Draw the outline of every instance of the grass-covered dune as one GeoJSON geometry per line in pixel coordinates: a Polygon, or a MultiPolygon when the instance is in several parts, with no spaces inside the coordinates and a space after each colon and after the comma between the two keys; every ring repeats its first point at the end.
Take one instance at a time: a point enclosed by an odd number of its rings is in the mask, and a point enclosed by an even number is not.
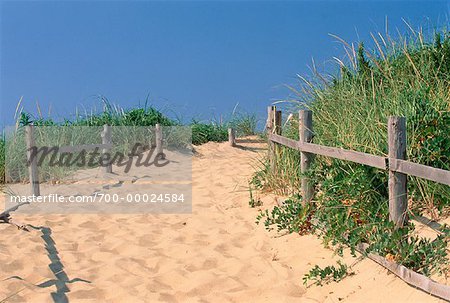
{"type": "MultiPolygon", "coordinates": [[[[316,72],[310,79],[301,78],[301,85],[291,87],[298,100],[295,110],[306,107],[313,110],[314,143],[345,148],[383,156],[387,154],[387,120],[390,115],[404,116],[407,120],[407,156],[411,161],[443,169],[450,170],[450,32],[442,31],[426,40],[421,32],[415,32],[408,38],[394,38],[373,35],[375,50],[367,50],[361,42],[357,48],[341,40],[348,56],[345,60],[337,59],[341,72],[329,78],[316,72]]],[[[276,208],[273,213],[268,212],[260,214],[267,226],[276,225],[280,228],[298,232],[318,232],[328,243],[349,245],[353,250],[358,242],[369,242],[369,250],[385,256],[390,256],[396,261],[427,275],[448,270],[448,260],[446,256],[447,230],[434,241],[417,238],[410,233],[413,228],[411,224],[400,230],[395,230],[388,218],[387,172],[353,163],[317,156],[310,177],[315,185],[314,203],[306,209],[288,202],[284,208],[276,208]],[[320,227],[311,222],[320,222],[320,227]]],[[[298,152],[283,148],[274,174],[265,164],[256,174],[251,184],[260,189],[274,191],[293,196],[296,202],[300,198],[296,195],[300,187],[299,156],[298,152]]],[[[438,219],[448,215],[450,208],[450,187],[413,177],[408,177],[408,187],[410,216],[422,214],[438,219]]],[[[291,120],[283,135],[298,139],[298,120],[291,120]]]]}
{"type": "MultiPolygon", "coordinates": [[[[51,118],[43,118],[39,116],[35,116],[23,111],[18,114],[17,127],[21,127],[25,125],[32,124],[38,126],[102,126],[106,124],[113,126],[153,126],[158,123],[163,126],[179,126],[183,125],[181,122],[170,118],[162,112],[151,106],[147,106],[124,109],[116,105],[113,105],[106,100],[102,98],[104,109],[101,113],[91,113],[83,115],[78,115],[73,119],[63,119],[63,121],[56,121],[51,118]]],[[[198,145],[210,142],[220,142],[228,140],[228,128],[233,126],[239,136],[252,135],[256,133],[257,120],[255,115],[241,112],[234,110],[230,118],[225,121],[217,122],[213,120],[203,121],[194,120],[186,125],[191,127],[192,135],[192,145],[198,145]]],[[[4,182],[5,178],[5,136],[0,139],[0,182],[4,182]]]]}

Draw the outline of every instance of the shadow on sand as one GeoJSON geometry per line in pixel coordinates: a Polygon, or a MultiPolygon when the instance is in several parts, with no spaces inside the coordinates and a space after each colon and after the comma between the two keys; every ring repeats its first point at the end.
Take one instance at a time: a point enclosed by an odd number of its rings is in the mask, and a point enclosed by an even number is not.
{"type": "MultiPolygon", "coordinates": [[[[64,271],[64,267],[59,257],[55,242],[52,237],[52,230],[48,227],[36,226],[30,225],[26,225],[29,227],[36,230],[40,230],[42,234],[41,238],[45,241],[45,248],[47,251],[47,255],[50,261],[49,267],[56,278],[34,285],[41,288],[45,288],[50,287],[54,285],[56,286],[56,292],[51,293],[52,298],[55,303],[60,303],[69,302],[66,293],[71,291],[70,290],[67,285],[68,284],[76,282],[80,282],[91,283],[90,281],[78,278],[70,279],[64,271]]],[[[25,280],[18,276],[12,276],[7,279],[14,279],[25,280]]]]}
{"type": "Polygon", "coordinates": [[[247,151],[256,152],[267,150],[267,148],[259,147],[253,147],[240,145],[237,143],[239,143],[238,141],[234,147],[239,149],[247,151]]]}

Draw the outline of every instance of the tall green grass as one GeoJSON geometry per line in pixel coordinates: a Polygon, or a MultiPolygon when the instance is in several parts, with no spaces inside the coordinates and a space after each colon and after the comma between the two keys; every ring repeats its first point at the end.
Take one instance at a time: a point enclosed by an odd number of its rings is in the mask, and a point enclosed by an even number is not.
{"type": "MultiPolygon", "coordinates": [[[[450,171],[450,33],[442,30],[426,40],[422,32],[413,32],[410,36],[394,39],[389,36],[373,35],[375,49],[367,50],[361,42],[357,47],[340,39],[348,56],[345,60],[336,59],[341,71],[330,78],[315,71],[311,78],[300,77],[301,84],[289,87],[297,97],[296,111],[301,108],[310,108],[313,113],[314,142],[322,145],[339,147],[383,156],[387,155],[387,120],[390,115],[404,116],[407,120],[407,156],[411,161],[450,171]]],[[[387,172],[346,161],[317,156],[312,169],[308,174],[315,187],[315,195],[312,206],[305,214],[303,209],[287,216],[284,211],[276,210],[272,218],[268,212],[261,215],[266,218],[265,225],[289,226],[290,222],[301,222],[302,226],[296,226],[297,230],[309,229],[320,234],[326,243],[336,245],[342,253],[342,244],[349,245],[353,252],[358,242],[369,242],[369,251],[392,257],[398,262],[425,274],[441,273],[449,271],[446,249],[449,230],[443,229],[440,237],[433,241],[419,238],[410,234],[415,227],[409,223],[403,229],[395,230],[388,216],[387,172]],[[320,222],[317,226],[312,222],[320,222]]],[[[299,171],[300,161],[299,153],[283,147],[274,172],[267,169],[267,164],[262,165],[251,182],[260,189],[292,194],[300,191],[299,183],[303,177],[299,171]]],[[[450,187],[408,176],[409,215],[424,214],[436,219],[448,216],[450,208],[450,187]]],[[[284,135],[298,140],[298,119],[288,122],[284,135]]]]}
{"type": "MultiPolygon", "coordinates": [[[[73,119],[56,120],[51,117],[45,118],[41,115],[39,105],[37,108],[38,115],[33,115],[26,112],[21,109],[21,100],[17,106],[18,111],[16,114],[17,118],[16,127],[18,128],[32,123],[37,126],[70,126],[83,127],[87,126],[100,127],[106,124],[117,127],[126,126],[128,127],[133,126],[138,127],[153,126],[158,123],[163,126],[182,126],[182,122],[170,118],[161,111],[151,106],[143,105],[145,106],[126,109],[122,108],[109,102],[106,98],[102,97],[101,100],[103,108],[101,112],[89,111],[85,111],[83,115],[78,112],[73,119]]],[[[192,144],[197,145],[203,144],[210,141],[219,142],[228,140],[228,127],[234,127],[237,131],[239,136],[243,136],[255,134],[257,121],[255,115],[237,111],[236,108],[227,120],[218,122],[214,120],[200,121],[194,120],[185,126],[191,127],[192,139],[192,144]]],[[[5,136],[0,139],[0,180],[3,184],[5,180],[5,144],[5,136]]],[[[13,165],[22,168],[17,170],[25,174],[24,164],[21,159],[15,157],[8,162],[17,162],[13,165]]],[[[172,131],[170,134],[172,140],[177,141],[177,136],[183,136],[182,142],[186,142],[186,132],[182,131],[177,134],[172,131]]],[[[142,131],[137,130],[136,133],[141,135],[142,131]]],[[[131,141],[136,142],[136,138],[130,138],[131,141]]],[[[176,128],[164,128],[167,130],[176,128]]],[[[21,180],[24,178],[15,176],[21,180]]],[[[81,140],[87,138],[82,136],[81,140]]],[[[86,144],[85,141],[79,144],[86,144]]],[[[174,144],[177,142],[168,142],[174,144]]],[[[9,153],[10,156],[15,153],[9,153]]]]}
{"type": "MultiPolygon", "coordinates": [[[[384,45],[382,41],[390,41],[390,39],[381,40],[375,39],[378,51],[367,52],[361,43],[352,62],[356,63],[356,68],[342,66],[340,77],[335,78],[330,86],[320,89],[310,89],[309,92],[314,99],[310,107],[314,114],[316,141],[322,144],[347,148],[380,155],[387,155],[387,120],[390,115],[404,116],[407,120],[407,156],[409,160],[434,167],[450,170],[450,33],[436,33],[433,41],[425,42],[420,32],[408,40],[404,38],[399,42],[384,45]]],[[[427,210],[434,218],[450,204],[450,188],[446,186],[409,176],[409,192],[413,206],[418,210],[427,210]]],[[[377,184],[386,183],[386,173],[370,169],[366,177],[377,184]]],[[[354,165],[346,164],[341,170],[347,170],[354,165]]],[[[385,196],[384,188],[378,190],[385,196]]]]}
{"type": "Polygon", "coordinates": [[[211,141],[214,142],[220,142],[228,140],[228,128],[234,128],[238,137],[254,135],[257,133],[257,118],[255,114],[251,114],[244,112],[237,112],[236,107],[229,118],[224,121],[223,120],[219,121],[211,120],[204,122],[193,120],[191,124],[192,130],[192,138],[193,144],[198,145],[211,141]]]}
{"type": "MultiPolygon", "coordinates": [[[[407,120],[407,155],[409,160],[434,167],[450,170],[450,36],[448,32],[438,33],[427,43],[419,31],[408,38],[401,38],[395,41],[389,37],[373,36],[377,48],[373,50],[366,50],[362,42],[355,51],[354,46],[344,42],[344,46],[349,54],[347,66],[339,59],[340,73],[327,82],[319,73],[310,80],[301,77],[303,83],[297,87],[290,87],[298,96],[298,106],[310,108],[313,112],[314,143],[345,148],[383,156],[387,155],[387,120],[390,115],[404,116],[407,120]]],[[[427,210],[433,217],[445,211],[450,202],[450,189],[446,186],[409,176],[409,193],[415,210],[427,210]]],[[[325,174],[331,167],[341,174],[346,174],[350,179],[357,164],[318,157],[318,170],[325,174]]],[[[385,199],[387,194],[381,184],[387,184],[387,172],[367,168],[366,179],[373,180],[374,187],[385,199]]],[[[289,174],[301,179],[299,172],[291,163],[299,161],[298,153],[292,153],[288,160],[280,160],[280,168],[293,167],[282,175],[289,174]]],[[[288,136],[298,138],[296,121],[291,122],[287,131],[288,136]]],[[[322,181],[319,173],[315,182],[320,185],[322,181]]]]}

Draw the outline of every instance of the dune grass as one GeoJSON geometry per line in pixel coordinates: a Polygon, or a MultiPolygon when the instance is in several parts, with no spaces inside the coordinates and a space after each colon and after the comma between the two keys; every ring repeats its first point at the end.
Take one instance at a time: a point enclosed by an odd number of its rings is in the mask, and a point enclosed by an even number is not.
{"type": "MultiPolygon", "coordinates": [[[[298,95],[298,108],[307,107],[313,111],[314,141],[320,144],[345,148],[383,156],[387,155],[387,119],[391,114],[407,117],[407,158],[414,162],[438,168],[450,170],[450,76],[450,34],[445,33],[436,33],[434,41],[426,43],[420,32],[408,40],[404,38],[395,42],[390,38],[378,38],[384,41],[390,41],[390,45],[382,43],[374,38],[380,48],[376,51],[367,51],[361,43],[355,52],[352,45],[345,44],[348,52],[353,55],[349,59],[350,65],[341,65],[341,73],[327,82],[323,76],[317,75],[311,80],[302,79],[303,85],[291,88],[298,95]]],[[[446,186],[409,176],[409,193],[416,210],[421,211],[425,209],[434,217],[443,214],[450,203],[450,189],[446,186]]],[[[285,179],[287,174],[301,180],[297,166],[292,164],[299,162],[298,153],[283,150],[284,156],[279,166],[283,171],[278,177],[285,179]]],[[[340,174],[352,175],[353,168],[359,166],[348,162],[320,158],[318,170],[324,171],[329,167],[335,167],[340,174]]],[[[385,172],[374,169],[367,169],[367,179],[373,179],[376,188],[387,181],[385,172]]],[[[288,123],[283,135],[298,139],[298,122],[294,119],[288,123]]],[[[279,186],[272,184],[277,182],[274,176],[265,180],[265,188],[279,190],[279,186]]],[[[291,181],[280,182],[295,191],[298,183],[291,181]]],[[[380,187],[380,195],[387,196],[380,187]]]]}
{"type": "MultiPolygon", "coordinates": [[[[407,120],[407,157],[411,161],[443,169],[450,170],[450,33],[444,30],[425,40],[422,32],[414,32],[408,37],[393,38],[389,36],[373,35],[375,50],[367,50],[361,42],[357,47],[340,39],[348,56],[345,61],[337,59],[341,72],[329,78],[314,71],[314,75],[308,79],[300,76],[300,85],[290,87],[296,96],[295,112],[302,107],[313,110],[314,142],[383,156],[387,155],[387,120],[390,115],[404,116],[407,120]]],[[[427,275],[448,272],[449,266],[446,250],[448,231],[444,226],[436,240],[432,241],[413,236],[414,227],[411,223],[396,231],[388,218],[387,172],[373,168],[340,160],[317,156],[309,175],[315,186],[314,204],[306,211],[302,208],[288,211],[285,205],[273,213],[262,213],[260,219],[265,221],[266,225],[289,226],[288,231],[292,231],[291,222],[297,222],[296,231],[308,230],[320,234],[326,243],[336,247],[341,253],[343,245],[349,245],[353,252],[358,242],[369,242],[369,249],[427,275]],[[311,223],[320,221],[320,226],[311,223]]],[[[264,162],[253,178],[253,185],[262,190],[294,195],[296,202],[300,199],[297,195],[302,176],[299,170],[300,157],[298,152],[281,147],[281,156],[277,162],[277,172],[272,172],[264,162]]],[[[450,208],[450,187],[408,176],[409,215],[424,214],[434,219],[448,216],[450,208]]],[[[292,119],[283,131],[285,136],[298,140],[298,120],[292,119]]]]}
{"type": "MultiPolygon", "coordinates": [[[[38,115],[34,115],[24,111],[21,105],[21,100],[17,106],[18,110],[16,114],[17,119],[16,124],[17,128],[30,124],[38,126],[77,126],[82,127],[87,126],[96,127],[100,127],[106,124],[113,126],[137,126],[135,127],[153,126],[158,123],[163,126],[169,127],[174,126],[183,126],[182,122],[170,118],[161,111],[153,107],[146,104],[144,106],[127,109],[122,108],[109,102],[105,97],[101,97],[100,100],[104,110],[98,113],[93,111],[89,112],[85,111],[83,115],[78,112],[73,119],[65,118],[61,120],[56,120],[51,117],[43,118],[39,106],[37,108],[38,115]]],[[[251,135],[256,133],[257,120],[255,115],[236,110],[237,106],[233,112],[227,120],[218,122],[213,119],[205,121],[192,120],[192,122],[187,124],[191,129],[193,145],[200,145],[211,141],[216,142],[222,142],[228,140],[228,127],[232,127],[236,129],[239,136],[251,135]]],[[[5,144],[4,134],[0,139],[0,182],[5,183],[5,144]]],[[[172,140],[177,140],[175,135],[172,140]]],[[[26,172],[23,168],[20,171],[26,172]]]]}

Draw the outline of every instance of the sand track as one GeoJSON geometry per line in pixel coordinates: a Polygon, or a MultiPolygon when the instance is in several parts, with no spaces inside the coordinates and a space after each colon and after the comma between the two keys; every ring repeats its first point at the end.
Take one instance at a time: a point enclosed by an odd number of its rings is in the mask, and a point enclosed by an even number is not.
{"type": "MultiPolygon", "coordinates": [[[[0,224],[0,302],[123,302],[437,302],[440,301],[408,286],[379,266],[368,260],[359,261],[347,256],[344,261],[348,264],[356,263],[354,270],[356,274],[339,283],[334,283],[321,287],[303,287],[302,276],[315,264],[326,265],[334,264],[337,258],[316,237],[292,235],[277,237],[254,223],[258,211],[248,207],[247,181],[253,170],[252,165],[263,145],[256,143],[242,143],[240,148],[231,148],[225,143],[209,143],[197,148],[198,153],[193,159],[193,214],[186,215],[15,215],[16,219],[36,226],[29,232],[20,231],[8,224],[0,224]]],[[[271,207],[273,196],[265,200],[265,207],[271,207]]]]}

